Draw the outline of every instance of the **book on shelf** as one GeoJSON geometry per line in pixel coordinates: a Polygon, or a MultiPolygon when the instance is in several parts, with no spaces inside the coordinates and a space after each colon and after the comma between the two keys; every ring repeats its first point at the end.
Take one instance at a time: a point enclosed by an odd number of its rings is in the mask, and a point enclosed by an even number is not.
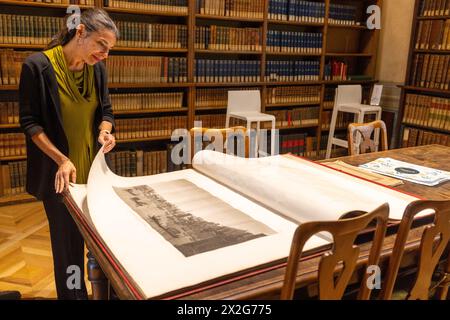
{"type": "Polygon", "coordinates": [[[17,101],[0,101],[0,125],[7,125],[9,124],[14,125],[18,125],[19,123],[19,106],[17,101]]]}
{"type": "Polygon", "coordinates": [[[52,36],[58,33],[64,24],[64,18],[43,16],[35,16],[11,14],[0,14],[0,25],[3,25],[0,29],[0,44],[47,45],[50,41],[52,36]]]}
{"type": "Polygon", "coordinates": [[[194,73],[195,77],[193,81],[198,82],[214,83],[221,82],[258,82],[260,78],[260,68],[261,60],[233,60],[229,59],[225,60],[220,59],[195,59],[194,66],[194,73]]]}
{"type": "Polygon", "coordinates": [[[52,4],[61,4],[66,5],[75,4],[89,6],[94,6],[95,4],[95,0],[16,0],[14,1],[31,2],[43,3],[52,4]]]}
{"type": "Polygon", "coordinates": [[[156,92],[154,93],[110,93],[110,98],[112,106],[114,112],[128,112],[151,111],[156,111],[162,109],[171,109],[175,110],[185,108],[183,105],[183,100],[184,92],[156,92]]]}
{"type": "Polygon", "coordinates": [[[450,1],[448,0],[421,0],[420,6],[419,9],[419,15],[422,16],[426,17],[441,16],[446,16],[450,15],[450,1]]]}
{"type": "Polygon", "coordinates": [[[108,71],[108,83],[182,83],[187,82],[187,58],[183,57],[142,56],[125,56],[111,56],[106,60],[106,64],[108,71]]]}
{"type": "Polygon", "coordinates": [[[120,37],[117,42],[116,46],[119,47],[147,48],[172,49],[187,49],[187,25],[165,24],[146,23],[125,21],[117,21],[116,24],[120,33],[120,37]]]}
{"type": "Polygon", "coordinates": [[[131,0],[103,0],[104,7],[109,8],[130,9],[137,10],[141,10],[144,12],[163,12],[161,13],[174,12],[184,14],[188,13],[188,0],[145,0],[141,1],[131,0]]]}
{"type": "Polygon", "coordinates": [[[298,22],[317,23],[324,23],[325,15],[325,3],[309,1],[295,0],[269,0],[268,7],[268,18],[273,20],[288,21],[298,22]]]}
{"type": "Polygon", "coordinates": [[[416,54],[413,59],[412,66],[412,70],[410,80],[410,84],[414,86],[419,87],[443,90],[449,90],[450,74],[450,55],[422,54],[416,54]]]}
{"type": "Polygon", "coordinates": [[[168,172],[168,165],[167,150],[153,151],[134,150],[132,151],[116,151],[108,153],[107,156],[111,170],[117,175],[125,177],[132,177],[150,175],[158,174],[168,172]]]}
{"type": "Polygon", "coordinates": [[[15,51],[11,49],[0,49],[0,85],[18,85],[20,78],[21,68],[24,61],[32,52],[26,51],[15,51]]]}
{"type": "MultiPolygon", "coordinates": [[[[371,211],[387,202],[390,206],[390,219],[396,220],[401,218],[407,205],[418,198],[293,156],[279,156],[262,158],[246,159],[211,151],[199,151],[194,157],[192,169],[149,176],[123,178],[112,173],[105,162],[105,156],[100,150],[92,165],[87,185],[72,185],[64,200],[71,211],[95,237],[108,258],[115,262],[112,266],[123,278],[123,282],[136,298],[173,298],[200,291],[204,288],[219,285],[221,281],[263,272],[265,267],[281,266],[288,255],[293,235],[299,224],[309,221],[326,220],[337,220],[345,213],[356,210],[371,211]],[[354,190],[359,190],[358,197],[353,197],[354,190]],[[299,197],[298,190],[303,190],[303,196],[299,197]]],[[[332,240],[329,236],[320,234],[309,239],[304,250],[310,252],[327,249],[332,240]]]]}
{"type": "Polygon", "coordinates": [[[302,32],[288,31],[272,30],[268,30],[267,37],[267,52],[274,53],[294,53],[317,54],[321,54],[322,50],[323,34],[318,32],[302,32]]]}
{"type": "Polygon", "coordinates": [[[187,116],[168,116],[164,117],[141,118],[129,119],[115,119],[116,124],[115,129],[116,129],[115,136],[118,141],[122,140],[137,139],[146,139],[151,138],[166,137],[170,136],[175,129],[180,128],[186,128],[187,120],[187,116]]]}
{"type": "Polygon", "coordinates": [[[2,157],[15,157],[26,156],[26,146],[25,135],[22,133],[0,133],[0,161],[2,157]]]}
{"type": "Polygon", "coordinates": [[[267,61],[266,68],[265,81],[318,81],[320,76],[320,62],[313,60],[289,60],[285,61],[279,60],[275,60],[271,61],[267,61]]]}
{"type": "Polygon", "coordinates": [[[326,81],[332,80],[343,81],[348,80],[348,65],[346,62],[334,60],[330,60],[325,66],[324,77],[326,81]]]}
{"type": "Polygon", "coordinates": [[[221,16],[230,17],[237,17],[255,19],[263,19],[264,15],[264,1],[258,0],[196,0],[196,9],[198,14],[205,15],[221,16]]]}
{"type": "Polygon", "coordinates": [[[199,109],[210,108],[226,108],[228,101],[228,91],[233,90],[260,90],[256,87],[246,87],[238,88],[196,88],[195,104],[195,108],[199,109]]]}
{"type": "Polygon", "coordinates": [[[262,49],[262,28],[238,28],[214,25],[208,26],[196,26],[195,31],[195,48],[203,50],[220,50],[243,51],[251,51],[260,52],[262,49]]]}
{"type": "Polygon", "coordinates": [[[13,162],[9,162],[6,164],[0,164],[0,196],[6,196],[24,193],[25,192],[26,178],[26,161],[17,161],[13,162]]]}
{"type": "Polygon", "coordinates": [[[450,130],[450,99],[416,94],[406,94],[403,118],[404,123],[423,126],[437,129],[450,130]]]}
{"type": "Polygon", "coordinates": [[[321,97],[321,86],[284,86],[282,87],[271,87],[267,88],[266,95],[266,104],[277,104],[300,103],[315,103],[319,104],[321,97]]]}
{"type": "Polygon", "coordinates": [[[401,145],[403,148],[434,144],[438,144],[450,147],[450,135],[431,131],[427,130],[409,127],[405,127],[403,130],[402,140],[401,141],[401,145]]]}
{"type": "Polygon", "coordinates": [[[343,4],[339,4],[331,3],[330,5],[329,20],[328,20],[330,24],[354,25],[358,25],[360,24],[357,20],[357,8],[355,5],[343,4]]]}
{"type": "Polygon", "coordinates": [[[450,19],[445,20],[423,20],[419,21],[417,34],[415,46],[415,49],[420,50],[450,50],[450,19]]]}

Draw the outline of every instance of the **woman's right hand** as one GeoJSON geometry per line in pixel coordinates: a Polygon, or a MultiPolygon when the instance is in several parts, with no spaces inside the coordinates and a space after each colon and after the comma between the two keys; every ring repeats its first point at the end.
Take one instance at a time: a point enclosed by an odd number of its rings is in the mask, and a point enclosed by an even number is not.
{"type": "Polygon", "coordinates": [[[59,168],[56,174],[55,181],[55,187],[56,193],[60,193],[62,192],[69,187],[70,180],[74,183],[76,183],[76,169],[72,162],[68,159],[63,162],[63,163],[59,165],[59,168]]]}

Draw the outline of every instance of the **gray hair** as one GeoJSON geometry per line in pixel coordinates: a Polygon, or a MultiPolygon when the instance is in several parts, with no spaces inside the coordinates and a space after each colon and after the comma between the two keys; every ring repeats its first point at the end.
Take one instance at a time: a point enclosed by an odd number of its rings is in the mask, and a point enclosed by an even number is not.
{"type": "MultiPolygon", "coordinates": [[[[103,30],[107,30],[113,32],[118,39],[120,35],[119,31],[113,20],[110,17],[107,12],[102,9],[96,8],[90,8],[81,13],[81,15],[76,13],[67,17],[65,20],[72,19],[84,25],[88,34],[92,32],[97,32],[103,30]]],[[[51,41],[46,48],[49,49],[59,45],[64,45],[71,41],[74,37],[76,33],[76,28],[79,24],[73,24],[68,28],[69,23],[63,25],[63,27],[57,34],[53,36],[51,41]]]]}

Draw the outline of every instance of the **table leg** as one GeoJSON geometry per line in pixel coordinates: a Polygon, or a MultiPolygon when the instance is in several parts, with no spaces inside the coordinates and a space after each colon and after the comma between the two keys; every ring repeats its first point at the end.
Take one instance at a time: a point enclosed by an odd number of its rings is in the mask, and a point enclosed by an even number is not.
{"type": "Polygon", "coordinates": [[[88,279],[91,283],[92,289],[92,300],[109,300],[109,282],[103,271],[98,263],[92,253],[88,252],[87,255],[88,260],[87,265],[88,279]]]}

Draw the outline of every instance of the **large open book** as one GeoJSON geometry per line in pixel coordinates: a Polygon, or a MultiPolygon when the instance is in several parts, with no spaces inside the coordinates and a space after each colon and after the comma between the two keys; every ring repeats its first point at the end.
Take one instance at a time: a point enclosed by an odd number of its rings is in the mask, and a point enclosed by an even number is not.
{"type": "MultiPolygon", "coordinates": [[[[371,211],[387,201],[390,205],[391,219],[401,219],[406,206],[418,198],[332,169],[309,161],[291,156],[278,156],[254,159],[246,159],[211,151],[198,151],[193,160],[193,169],[142,177],[125,178],[115,175],[107,166],[104,154],[100,150],[92,165],[87,185],[71,185],[69,197],[114,258],[132,279],[145,298],[161,297],[221,278],[237,274],[286,259],[288,255],[293,234],[298,224],[308,221],[339,219],[345,213],[356,210],[371,211]]],[[[333,241],[326,235],[320,234],[310,239],[305,248],[309,250],[325,246],[333,241]]]]}

